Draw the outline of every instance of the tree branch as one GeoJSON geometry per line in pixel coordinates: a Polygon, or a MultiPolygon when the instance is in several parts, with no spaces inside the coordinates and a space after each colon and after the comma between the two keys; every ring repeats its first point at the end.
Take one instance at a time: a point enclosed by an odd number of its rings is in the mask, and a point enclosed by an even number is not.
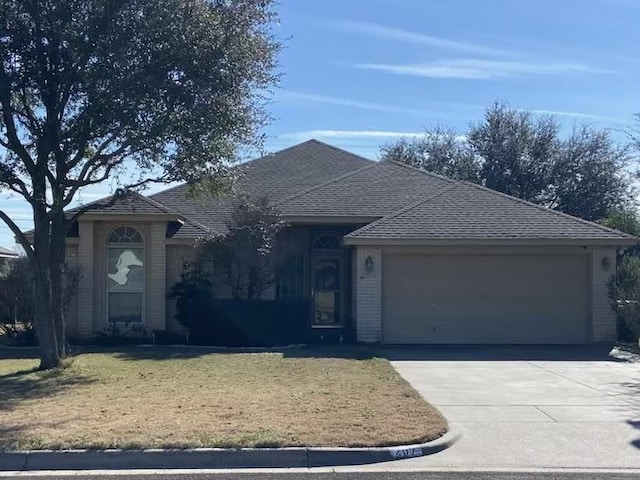
{"type": "Polygon", "coordinates": [[[15,223],[4,211],[0,210],[0,217],[4,222],[10,229],[14,234],[16,238],[25,251],[30,260],[35,261],[35,253],[33,249],[25,235],[15,223]]]}
{"type": "Polygon", "coordinates": [[[77,220],[81,216],[85,213],[90,210],[99,210],[107,208],[115,204],[119,200],[125,198],[130,193],[122,189],[118,189],[111,197],[108,202],[102,203],[97,203],[93,202],[80,207],[76,211],[72,216],[67,219],[68,222],[71,223],[77,220]]]}
{"type": "Polygon", "coordinates": [[[0,104],[3,116],[3,120],[7,133],[8,148],[15,153],[21,159],[29,173],[32,175],[35,173],[35,163],[21,142],[18,136],[17,131],[13,117],[11,113],[13,110],[8,95],[5,93],[0,99],[0,104]]]}

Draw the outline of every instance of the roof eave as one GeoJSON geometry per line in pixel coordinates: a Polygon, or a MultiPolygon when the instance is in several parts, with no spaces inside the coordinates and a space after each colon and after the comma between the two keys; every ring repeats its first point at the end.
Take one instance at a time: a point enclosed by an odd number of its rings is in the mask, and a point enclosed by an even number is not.
{"type": "Polygon", "coordinates": [[[631,246],[638,244],[638,239],[634,238],[516,238],[410,238],[406,239],[400,238],[376,238],[372,237],[362,238],[345,236],[344,245],[385,246],[473,246],[477,245],[488,246],[621,246],[631,246]]]}
{"type": "Polygon", "coordinates": [[[183,215],[176,213],[147,213],[125,212],[119,213],[99,211],[90,211],[83,214],[79,219],[80,221],[103,220],[111,220],[120,221],[124,220],[169,221],[178,221],[183,223],[187,220],[183,215]]]}

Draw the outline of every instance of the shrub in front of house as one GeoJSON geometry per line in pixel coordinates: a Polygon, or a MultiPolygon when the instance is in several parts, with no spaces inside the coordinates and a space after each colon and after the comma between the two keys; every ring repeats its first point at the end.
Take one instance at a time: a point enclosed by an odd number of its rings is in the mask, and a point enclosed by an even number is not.
{"type": "Polygon", "coordinates": [[[609,297],[611,301],[612,307],[616,314],[619,322],[619,329],[618,333],[621,340],[629,340],[638,341],[640,334],[640,256],[626,255],[620,259],[615,277],[612,278],[609,283],[609,297]]]}
{"type": "MultiPolygon", "coordinates": [[[[18,346],[38,346],[37,332],[34,324],[34,309],[33,276],[30,263],[26,257],[19,257],[11,262],[7,270],[0,278],[0,337],[4,338],[7,343],[18,346]]],[[[63,279],[63,308],[67,314],[72,301],[77,292],[78,285],[82,277],[82,273],[79,267],[65,264],[63,279]]]]}
{"type": "Polygon", "coordinates": [[[281,244],[279,235],[286,224],[266,199],[251,200],[246,198],[238,201],[229,219],[228,230],[225,234],[202,239],[196,244],[194,260],[184,267],[180,280],[171,289],[169,297],[176,299],[176,319],[188,329],[190,344],[238,347],[270,347],[306,343],[311,307],[309,299],[265,300],[261,297],[274,286],[276,271],[286,258],[298,254],[295,245],[281,244]],[[234,298],[219,298],[215,291],[223,291],[234,298]]]}
{"type": "Polygon", "coordinates": [[[192,299],[183,315],[189,334],[189,343],[195,345],[208,345],[234,347],[271,347],[305,343],[307,339],[309,317],[311,305],[309,299],[278,300],[217,299],[205,296],[192,299]]]}

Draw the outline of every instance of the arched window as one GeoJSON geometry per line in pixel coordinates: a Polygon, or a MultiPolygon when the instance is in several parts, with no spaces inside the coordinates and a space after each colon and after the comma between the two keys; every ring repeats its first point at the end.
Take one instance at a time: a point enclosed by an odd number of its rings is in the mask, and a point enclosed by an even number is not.
{"type": "Polygon", "coordinates": [[[316,251],[321,250],[336,250],[340,249],[340,239],[337,235],[333,234],[322,234],[317,237],[314,241],[312,245],[312,250],[316,251]]]}
{"type": "Polygon", "coordinates": [[[130,226],[119,226],[110,231],[106,239],[107,277],[107,318],[110,323],[127,324],[138,324],[143,322],[145,279],[144,239],[138,230],[130,226]]]}
{"type": "Polygon", "coordinates": [[[137,230],[132,227],[126,226],[121,226],[112,230],[109,234],[107,240],[107,244],[120,244],[124,243],[131,244],[142,244],[143,242],[142,238],[140,234],[137,230]]]}

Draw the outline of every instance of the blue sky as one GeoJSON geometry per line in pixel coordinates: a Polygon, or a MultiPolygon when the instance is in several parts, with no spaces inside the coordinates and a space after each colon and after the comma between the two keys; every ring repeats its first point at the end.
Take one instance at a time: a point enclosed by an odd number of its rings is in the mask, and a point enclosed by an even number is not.
{"type": "MultiPolygon", "coordinates": [[[[404,135],[417,135],[425,129],[440,123],[464,132],[469,122],[480,120],[485,107],[495,100],[508,101],[513,107],[557,114],[568,130],[581,121],[612,130],[618,138],[623,138],[619,131],[633,123],[633,115],[640,111],[640,0],[322,0],[280,0],[280,24],[276,30],[278,36],[287,39],[279,67],[284,76],[269,108],[275,120],[268,130],[267,150],[274,151],[313,137],[375,159],[381,144],[404,135]]],[[[0,196],[1,205],[25,228],[30,228],[29,209],[19,200],[0,196]]],[[[111,185],[106,184],[85,192],[81,200],[89,201],[109,193],[111,185]]],[[[0,245],[11,246],[14,238],[3,223],[0,227],[0,245]]]]}

